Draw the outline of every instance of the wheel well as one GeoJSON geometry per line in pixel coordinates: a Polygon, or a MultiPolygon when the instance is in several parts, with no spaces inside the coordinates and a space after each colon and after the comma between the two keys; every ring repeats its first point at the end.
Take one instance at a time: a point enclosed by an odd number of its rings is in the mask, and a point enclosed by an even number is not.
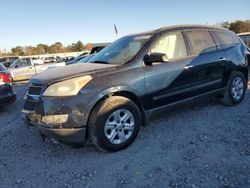
{"type": "Polygon", "coordinates": [[[247,83],[248,79],[248,69],[241,67],[235,70],[241,72],[244,74],[246,81],[247,83]]]}
{"type": "Polygon", "coordinates": [[[111,96],[122,96],[127,98],[131,100],[137,105],[141,112],[142,114],[144,111],[144,110],[141,102],[136,95],[130,92],[124,91],[120,91],[118,92],[112,93],[111,96]]]}
{"type": "Polygon", "coordinates": [[[129,99],[135,103],[139,109],[141,113],[142,119],[142,125],[145,126],[148,124],[148,120],[146,115],[145,112],[145,111],[142,104],[140,100],[134,93],[126,91],[117,91],[119,92],[115,92],[108,96],[120,96],[125,97],[129,99]]]}
{"type": "Polygon", "coordinates": [[[135,103],[138,107],[141,113],[142,119],[142,123],[143,127],[144,125],[146,126],[148,122],[147,117],[145,113],[144,109],[140,100],[139,99],[134,93],[126,91],[117,91],[119,92],[114,92],[104,96],[96,102],[96,103],[92,109],[90,113],[91,114],[93,110],[96,106],[98,104],[104,100],[112,96],[120,96],[125,97],[129,99],[135,103]]]}

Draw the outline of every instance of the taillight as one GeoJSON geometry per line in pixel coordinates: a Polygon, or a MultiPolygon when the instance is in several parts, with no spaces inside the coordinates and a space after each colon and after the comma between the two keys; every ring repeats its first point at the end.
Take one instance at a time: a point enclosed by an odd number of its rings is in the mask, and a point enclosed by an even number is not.
{"type": "Polygon", "coordinates": [[[12,81],[11,75],[9,74],[0,74],[0,82],[7,83],[11,83],[12,81]]]}

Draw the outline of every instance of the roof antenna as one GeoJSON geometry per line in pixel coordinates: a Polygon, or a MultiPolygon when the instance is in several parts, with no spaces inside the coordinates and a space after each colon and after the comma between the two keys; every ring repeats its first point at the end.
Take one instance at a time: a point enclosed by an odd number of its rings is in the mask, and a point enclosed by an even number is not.
{"type": "Polygon", "coordinates": [[[118,34],[118,30],[116,24],[114,22],[114,32],[117,38],[118,34]]]}

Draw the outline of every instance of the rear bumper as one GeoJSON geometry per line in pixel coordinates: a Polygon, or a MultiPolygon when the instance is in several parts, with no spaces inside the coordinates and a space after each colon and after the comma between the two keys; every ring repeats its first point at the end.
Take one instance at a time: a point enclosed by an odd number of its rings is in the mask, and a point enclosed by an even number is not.
{"type": "Polygon", "coordinates": [[[72,128],[54,128],[46,127],[43,125],[30,121],[28,114],[23,113],[23,115],[22,116],[25,123],[28,127],[32,126],[37,128],[42,136],[45,137],[52,138],[62,143],[71,145],[74,144],[82,144],[85,142],[86,136],[86,127],[72,128]]]}
{"type": "Polygon", "coordinates": [[[14,93],[8,96],[2,97],[0,99],[0,107],[2,107],[10,104],[14,102],[15,102],[16,98],[16,94],[14,93]]]}

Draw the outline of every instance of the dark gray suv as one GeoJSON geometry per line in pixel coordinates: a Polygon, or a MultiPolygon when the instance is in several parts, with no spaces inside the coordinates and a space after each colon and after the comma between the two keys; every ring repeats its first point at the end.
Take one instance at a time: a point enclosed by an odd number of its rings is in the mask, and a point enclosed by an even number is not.
{"type": "Polygon", "coordinates": [[[160,112],[173,106],[201,97],[212,95],[220,97],[222,102],[227,105],[236,105],[243,100],[247,87],[248,74],[247,65],[247,57],[249,53],[246,47],[233,32],[220,28],[209,26],[183,25],[185,26],[172,26],[148,32],[125,36],[105,48],[92,58],[89,63],[71,65],[44,72],[32,78],[30,82],[30,87],[25,98],[25,103],[23,109],[23,117],[28,126],[32,125],[38,128],[41,135],[54,138],[60,142],[68,144],[83,144],[87,138],[99,148],[106,151],[117,151],[126,147],[134,141],[142,125],[146,125],[149,119],[160,112]]]}

